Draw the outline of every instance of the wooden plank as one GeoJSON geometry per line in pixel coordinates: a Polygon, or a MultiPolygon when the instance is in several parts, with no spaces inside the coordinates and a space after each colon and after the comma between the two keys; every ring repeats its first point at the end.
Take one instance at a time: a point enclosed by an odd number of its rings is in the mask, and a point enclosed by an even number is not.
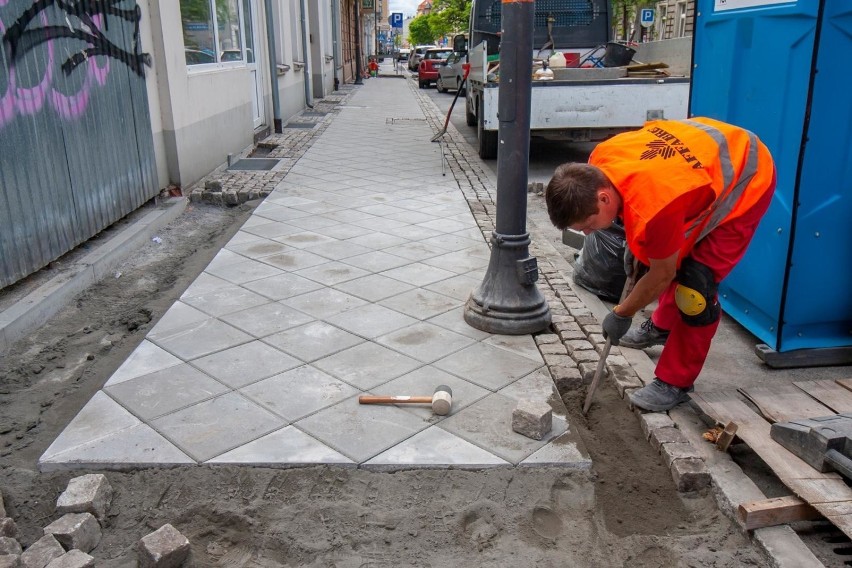
{"type": "Polygon", "coordinates": [[[832,410],[836,413],[852,412],[852,391],[851,391],[832,380],[820,380],[816,381],[802,381],[793,383],[794,385],[832,410]]]}
{"type": "Polygon", "coordinates": [[[801,499],[795,496],[774,498],[744,503],[738,507],[737,516],[739,522],[745,530],[750,530],[805,520],[812,520],[823,517],[818,511],[801,499]]]}
{"type": "Polygon", "coordinates": [[[716,443],[716,448],[725,453],[734,439],[739,426],[734,422],[728,422],[719,437],[716,443]]]}
{"type": "Polygon", "coordinates": [[[749,399],[760,411],[765,418],[773,422],[779,422],[798,419],[827,416],[835,414],[832,410],[823,405],[792,384],[784,383],[766,387],[752,387],[745,389],[739,389],[739,392],[749,399]]]}
{"type": "Polygon", "coordinates": [[[792,368],[847,365],[852,364],[852,347],[816,348],[795,350],[781,353],[777,352],[765,344],[758,344],[755,348],[756,355],[768,366],[774,368],[792,368]]]}
{"type": "Polygon", "coordinates": [[[836,379],[835,382],[842,387],[846,388],[848,390],[852,390],[852,379],[836,379]]]}

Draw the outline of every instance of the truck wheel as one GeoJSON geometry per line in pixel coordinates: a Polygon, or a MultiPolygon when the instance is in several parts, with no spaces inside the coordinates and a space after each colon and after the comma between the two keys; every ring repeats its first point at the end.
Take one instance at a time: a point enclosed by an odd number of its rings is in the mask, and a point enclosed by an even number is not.
{"type": "Polygon", "coordinates": [[[420,89],[424,89],[428,87],[429,82],[427,81],[418,80],[418,84],[420,89]]]}
{"type": "Polygon", "coordinates": [[[498,132],[490,131],[484,129],[484,114],[479,108],[478,113],[477,127],[478,147],[478,153],[480,158],[485,159],[493,159],[497,158],[498,148],[498,132]]]}
{"type": "Polygon", "coordinates": [[[466,121],[467,126],[477,126],[477,115],[470,111],[469,103],[466,101],[465,107],[465,111],[466,121]]]}

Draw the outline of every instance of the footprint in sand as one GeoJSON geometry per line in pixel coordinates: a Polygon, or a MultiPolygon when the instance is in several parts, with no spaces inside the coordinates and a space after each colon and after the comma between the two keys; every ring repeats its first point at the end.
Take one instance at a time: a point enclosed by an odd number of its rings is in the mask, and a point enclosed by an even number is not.
{"type": "Polygon", "coordinates": [[[532,516],[532,525],[533,531],[541,537],[550,540],[554,540],[558,537],[562,530],[562,522],[560,517],[548,507],[538,506],[533,509],[532,516]]]}

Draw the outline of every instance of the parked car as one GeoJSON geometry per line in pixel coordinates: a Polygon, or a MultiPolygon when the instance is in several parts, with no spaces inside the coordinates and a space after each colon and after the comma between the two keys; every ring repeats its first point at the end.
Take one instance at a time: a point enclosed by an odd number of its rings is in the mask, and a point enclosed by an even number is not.
{"type": "MultiPolygon", "coordinates": [[[[461,88],[462,82],[464,75],[463,64],[467,62],[466,53],[453,52],[449,55],[444,63],[438,67],[438,77],[436,81],[436,87],[439,92],[447,92],[447,90],[457,90],[461,88]]],[[[460,94],[464,95],[464,89],[460,94]]]]}
{"type": "Polygon", "coordinates": [[[423,54],[422,59],[418,67],[418,83],[420,88],[424,88],[428,87],[430,83],[437,81],[438,77],[438,70],[440,65],[453,53],[451,48],[430,48],[423,54]]]}
{"type": "Polygon", "coordinates": [[[398,52],[398,61],[408,61],[411,50],[408,48],[400,48],[398,52]]]}
{"type": "Polygon", "coordinates": [[[426,50],[432,48],[436,47],[433,45],[421,45],[417,46],[410,52],[408,62],[408,67],[410,71],[417,71],[421,59],[426,50]]]}

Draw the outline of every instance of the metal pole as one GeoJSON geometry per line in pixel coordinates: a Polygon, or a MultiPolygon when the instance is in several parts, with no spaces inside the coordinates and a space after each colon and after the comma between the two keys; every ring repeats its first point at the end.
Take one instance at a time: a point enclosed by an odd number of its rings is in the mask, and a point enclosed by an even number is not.
{"type": "Polygon", "coordinates": [[[362,73],[363,75],[362,63],[361,40],[362,28],[361,30],[359,3],[363,0],[354,0],[353,4],[354,10],[354,21],[356,33],[355,38],[356,66],[356,77],[354,81],[354,85],[363,85],[362,73]]]}
{"type": "Polygon", "coordinates": [[[376,59],[377,64],[378,62],[378,15],[377,11],[378,7],[378,0],[374,0],[374,56],[376,59]]]}
{"type": "Polygon", "coordinates": [[[283,133],[283,128],[280,107],[280,100],[276,59],[277,55],[274,32],[272,5],[272,0],[265,0],[264,5],[266,30],[266,34],[271,82],[271,91],[273,107],[273,127],[275,133],[283,133]]]}
{"type": "Polygon", "coordinates": [[[551,317],[546,300],[535,285],[538,275],[537,260],[529,254],[530,237],[526,229],[527,194],[529,155],[534,4],[533,0],[502,0],[502,28],[500,60],[498,155],[497,212],[496,226],[491,238],[492,248],[489,266],[482,283],[471,295],[465,307],[464,318],[468,324],[478,329],[493,333],[519,335],[541,331],[550,324],[551,317]]]}

